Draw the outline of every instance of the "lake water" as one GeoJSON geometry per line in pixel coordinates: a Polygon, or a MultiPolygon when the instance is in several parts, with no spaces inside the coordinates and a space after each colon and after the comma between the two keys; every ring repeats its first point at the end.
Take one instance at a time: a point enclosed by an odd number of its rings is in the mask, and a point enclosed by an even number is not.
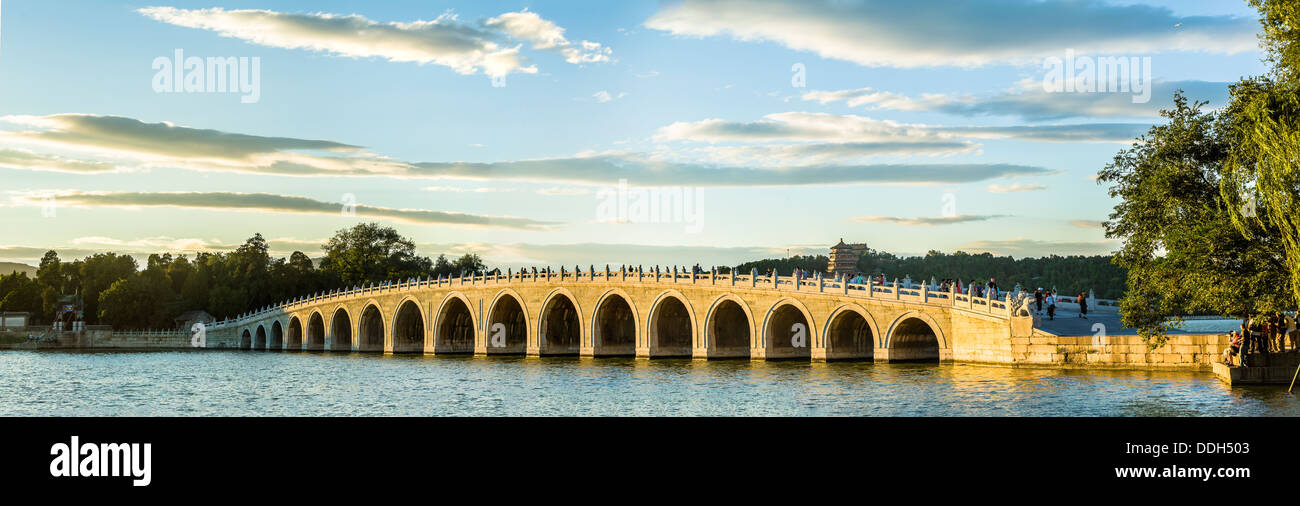
{"type": "Polygon", "coordinates": [[[966,365],[775,362],[497,357],[466,357],[228,351],[122,352],[56,352],[0,351],[0,415],[9,416],[430,416],[586,416],[590,415],[849,416],[1300,416],[1300,399],[1280,387],[1226,387],[1209,373],[1060,370],[966,365]]]}

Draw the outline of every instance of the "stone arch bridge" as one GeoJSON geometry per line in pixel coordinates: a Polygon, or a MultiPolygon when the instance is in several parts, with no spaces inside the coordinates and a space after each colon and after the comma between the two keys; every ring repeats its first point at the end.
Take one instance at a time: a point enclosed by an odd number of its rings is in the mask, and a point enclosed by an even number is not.
{"type": "Polygon", "coordinates": [[[1032,316],[1013,316],[1009,301],[932,290],[924,285],[866,285],[819,278],[797,279],[789,276],[593,270],[586,272],[507,274],[435,279],[414,279],[322,293],[290,301],[215,324],[207,332],[207,347],[278,350],[453,354],[485,354],[609,356],[898,361],[1009,361],[1011,337],[1033,332],[1032,316]]]}

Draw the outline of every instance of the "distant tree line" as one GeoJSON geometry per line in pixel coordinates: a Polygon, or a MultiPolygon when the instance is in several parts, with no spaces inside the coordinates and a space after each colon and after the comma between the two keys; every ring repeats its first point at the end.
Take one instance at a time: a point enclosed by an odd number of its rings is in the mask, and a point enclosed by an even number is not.
{"type": "Polygon", "coordinates": [[[44,321],[52,321],[58,296],[77,293],[84,297],[86,321],[91,324],[109,324],[117,328],[167,328],[174,325],[173,319],[185,310],[202,309],[220,319],[312,292],[420,276],[449,276],[485,273],[485,266],[477,254],[466,254],[453,261],[440,254],[435,260],[415,254],[415,244],[392,228],[368,222],[340,231],[322,247],[324,255],[317,266],[304,252],[295,251],[287,258],[271,258],[268,245],[260,233],[255,235],[233,252],[175,256],[166,253],[150,255],[142,270],[132,256],[105,252],[69,262],[62,261],[55,251],[46,252],[33,279],[24,272],[0,276],[0,311],[30,312],[44,321]]]}
{"type": "MultiPolygon", "coordinates": [[[[1063,294],[1073,295],[1093,290],[1098,298],[1117,299],[1124,294],[1126,279],[1126,270],[1113,263],[1111,256],[1051,256],[1039,258],[1015,258],[1008,256],[995,256],[990,253],[973,254],[961,251],[949,254],[931,250],[924,256],[901,257],[890,253],[869,249],[860,257],[856,269],[865,275],[885,274],[889,280],[910,276],[915,281],[934,279],[960,279],[964,286],[972,281],[984,283],[993,278],[1004,291],[1018,284],[1031,291],[1036,288],[1055,288],[1063,294]]],[[[768,259],[744,263],[736,267],[741,275],[756,269],[761,275],[774,268],[778,273],[789,275],[796,267],[811,272],[825,272],[828,268],[829,258],[825,255],[798,255],[787,258],[768,259]]]]}

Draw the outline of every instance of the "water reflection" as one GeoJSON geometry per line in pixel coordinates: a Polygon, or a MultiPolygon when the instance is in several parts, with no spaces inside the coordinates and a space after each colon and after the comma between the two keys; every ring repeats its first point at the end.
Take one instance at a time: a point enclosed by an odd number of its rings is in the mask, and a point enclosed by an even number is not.
{"type": "Polygon", "coordinates": [[[1281,387],[1228,388],[1207,373],[1066,370],[965,365],[659,360],[566,357],[456,356],[245,352],[56,353],[0,352],[0,415],[278,416],[308,415],[561,416],[821,416],[1300,416],[1300,401],[1281,387]]]}

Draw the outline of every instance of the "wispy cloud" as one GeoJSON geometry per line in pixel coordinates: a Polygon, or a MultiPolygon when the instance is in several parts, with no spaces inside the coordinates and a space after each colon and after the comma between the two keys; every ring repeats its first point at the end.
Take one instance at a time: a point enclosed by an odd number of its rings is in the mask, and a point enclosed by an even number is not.
{"type": "Polygon", "coordinates": [[[639,154],[620,154],[616,153],[583,157],[488,163],[419,163],[420,173],[427,176],[488,180],[510,180],[553,181],[587,185],[611,185],[622,179],[642,186],[709,186],[724,187],[838,184],[901,184],[918,185],[978,182],[997,178],[1056,174],[1056,171],[1040,167],[1010,164],[895,164],[815,165],[786,168],[719,166],[695,163],[676,163],[656,159],[639,154]]]}
{"type": "Polygon", "coordinates": [[[741,41],[772,41],[797,51],[809,51],[826,58],[852,62],[866,66],[886,66],[908,68],[945,65],[976,66],[998,63],[1030,63],[1048,56],[1059,56],[1065,47],[1092,53],[1128,54],[1173,51],[1195,51],[1233,54],[1257,49],[1257,23],[1253,19],[1225,16],[1178,16],[1165,8],[1137,5],[1117,5],[1094,1],[1044,2],[1033,0],[998,0],[991,2],[971,2],[964,0],[941,0],[921,9],[911,3],[888,0],[687,0],[663,4],[644,26],[682,36],[708,37],[725,35],[741,41]]]}
{"type": "Polygon", "coordinates": [[[919,217],[911,218],[884,216],[863,216],[850,218],[846,221],[861,222],[886,223],[907,226],[924,226],[947,225],[976,222],[1008,217],[1008,215],[955,215],[953,216],[919,217]]]}
{"type": "Polygon", "coordinates": [[[757,121],[730,121],[719,119],[709,119],[692,122],[677,122],[659,129],[655,138],[662,141],[692,141],[713,143],[734,142],[823,142],[827,143],[868,142],[917,143],[919,148],[922,143],[966,138],[985,139],[1005,139],[1042,142],[1129,142],[1150,128],[1150,124],[1104,123],[1056,125],[984,126],[938,126],[902,123],[854,115],[802,112],[785,112],[766,115],[757,121]]]}
{"type": "Polygon", "coordinates": [[[919,111],[934,111],[963,116],[1012,116],[1031,121],[1057,120],[1069,118],[1104,117],[1124,118],[1158,117],[1161,109],[1170,109],[1175,92],[1182,89],[1189,98],[1208,101],[1211,107],[1227,103],[1229,83],[1200,81],[1166,81],[1156,80],[1151,83],[1150,100],[1143,103],[1134,103],[1133,94],[1124,92],[1089,93],[1049,92],[1044,90],[1041,80],[1025,79],[1009,89],[990,95],[923,94],[916,97],[868,88],[831,91],[811,91],[802,95],[803,101],[814,101],[824,104],[841,102],[850,107],[863,107],[870,110],[919,111]]]}
{"type": "Polygon", "coordinates": [[[621,179],[652,186],[773,186],[827,184],[926,184],[975,182],[1003,177],[1054,174],[1047,168],[1010,164],[888,164],[842,163],[846,159],[885,153],[914,151],[931,153],[968,151],[976,146],[917,128],[860,118],[789,113],[770,117],[754,126],[727,123],[679,126],[685,133],[668,137],[733,140],[832,139],[843,141],[840,145],[749,148],[720,148],[697,159],[673,159],[673,153],[585,153],[571,157],[491,162],[408,162],[370,153],[360,147],[333,141],[247,135],[180,126],[169,123],[147,123],[131,118],[77,114],[0,117],[2,121],[28,128],[16,131],[0,131],[0,140],[82,153],[94,158],[88,164],[118,160],[127,168],[167,168],[309,177],[368,176],[557,182],[584,185],[606,185],[621,179]],[[769,166],[740,165],[734,157],[757,156],[772,155],[769,166]]]}
{"type": "Polygon", "coordinates": [[[1028,192],[1046,190],[1048,186],[1036,184],[1027,184],[1016,183],[1008,185],[992,184],[986,189],[991,193],[1005,193],[1028,192]]]}
{"type": "Polygon", "coordinates": [[[513,46],[503,45],[511,40],[531,43],[534,49],[556,51],[571,63],[592,63],[609,61],[610,49],[590,41],[570,42],[564,35],[564,29],[530,11],[511,12],[476,23],[463,22],[454,13],[446,13],[431,21],[378,22],[359,15],[341,15],[326,13],[291,13],[263,10],[210,8],[206,9],[185,9],[163,6],[140,8],[139,13],[154,20],[178,26],[212,31],[221,35],[268,47],[307,50],[354,58],[378,57],[395,62],[407,62],[445,66],[461,74],[483,73],[490,76],[504,76],[510,73],[537,73],[537,67],[520,54],[522,43],[513,46]]]}
{"type": "MultiPolygon", "coordinates": [[[[0,131],[0,142],[80,153],[128,163],[135,168],[160,167],[286,175],[398,175],[404,170],[404,164],[366,152],[360,147],[332,141],[249,135],[182,126],[167,122],[147,123],[133,118],[84,114],[57,114],[45,116],[2,116],[0,121],[26,128],[18,131],[0,131]]],[[[104,160],[82,161],[62,159],[59,168],[106,168],[104,160]]],[[[25,168],[49,167],[38,163],[14,164],[12,152],[7,166],[25,168]]]]}
{"type": "Polygon", "coordinates": [[[43,206],[47,197],[53,197],[59,207],[113,207],[126,208],[165,207],[326,215],[341,216],[345,209],[352,211],[358,219],[379,218],[424,225],[451,225],[477,227],[493,227],[523,229],[540,228],[557,224],[516,217],[500,217],[418,209],[400,209],[358,204],[351,207],[339,202],[328,202],[297,196],[261,193],[207,192],[101,192],[60,191],[20,194],[13,198],[14,205],[43,206]]]}
{"type": "Polygon", "coordinates": [[[1072,225],[1079,228],[1092,229],[1099,229],[1103,228],[1103,222],[1099,221],[1091,220],[1073,220],[1069,222],[1072,225]]]}
{"type": "Polygon", "coordinates": [[[0,168],[60,172],[80,174],[94,174],[123,172],[124,170],[111,163],[106,162],[73,160],[53,155],[36,153],[28,150],[14,149],[0,149],[0,168]]]}

